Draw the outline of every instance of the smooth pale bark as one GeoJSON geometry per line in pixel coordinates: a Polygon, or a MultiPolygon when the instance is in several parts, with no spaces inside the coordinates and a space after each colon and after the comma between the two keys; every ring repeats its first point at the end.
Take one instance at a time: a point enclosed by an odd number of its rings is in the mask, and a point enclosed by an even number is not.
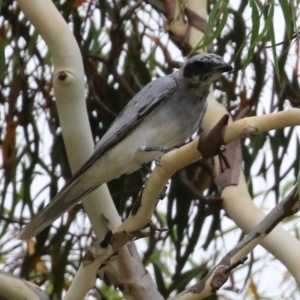
{"type": "MultiPolygon", "coordinates": [[[[224,200],[224,208],[226,212],[235,223],[246,233],[256,226],[265,216],[261,209],[254,204],[249,194],[242,170],[238,186],[228,186],[222,191],[221,196],[224,200]]],[[[298,254],[300,250],[300,242],[288,232],[278,225],[267,238],[260,243],[264,248],[275,256],[278,260],[282,262],[291,273],[300,286],[300,259],[298,254]]],[[[175,12],[169,29],[177,38],[185,36],[185,43],[189,43],[190,47],[193,48],[197,46],[205,34],[184,20],[180,13],[182,10],[180,1],[169,2],[165,0],[165,6],[169,8],[176,3],[176,7],[168,10],[175,12]]],[[[205,131],[210,130],[220,119],[227,111],[223,105],[217,102],[212,93],[208,97],[208,108],[201,126],[205,131]]],[[[190,0],[186,2],[186,7],[203,18],[201,19],[207,19],[207,1],[190,0]]],[[[219,170],[219,162],[215,158],[215,173],[218,174],[219,170]]],[[[278,119],[278,126],[282,120],[278,119]]]]}
{"type": "MultiPolygon", "coordinates": [[[[175,172],[191,163],[195,162],[201,158],[201,154],[197,148],[199,140],[197,137],[194,141],[175,150],[170,151],[162,156],[159,162],[159,166],[155,167],[150,176],[144,189],[140,205],[135,214],[129,217],[118,227],[113,232],[123,231],[133,232],[145,227],[150,221],[161,192],[164,188],[169,179],[175,172]]],[[[300,125],[300,109],[293,108],[289,110],[266,115],[247,118],[233,122],[225,126],[223,133],[223,140],[226,145],[235,140],[246,137],[254,137],[258,134],[272,130],[291,126],[300,125]]],[[[223,202],[226,210],[227,201],[235,198],[229,191],[237,193],[242,206],[243,201],[248,201],[249,194],[246,186],[243,185],[243,173],[240,178],[240,182],[238,186],[227,187],[221,196],[229,200],[223,202]],[[246,189],[247,193],[243,190],[246,189]]],[[[248,228],[254,223],[247,221],[252,218],[245,217],[248,213],[257,217],[255,221],[258,223],[262,219],[256,216],[264,216],[260,209],[252,205],[249,211],[244,209],[242,213],[237,210],[233,213],[237,215],[236,218],[237,224],[248,228]],[[260,215],[254,210],[257,210],[262,214],[260,215]]],[[[295,273],[300,272],[295,269],[295,273]]],[[[297,251],[300,250],[296,247],[297,251]]]]}
{"type": "MultiPolygon", "coordinates": [[[[221,196],[223,199],[223,206],[226,212],[233,221],[246,233],[255,227],[265,216],[261,209],[256,206],[250,196],[244,176],[243,172],[241,171],[239,183],[237,186],[227,186],[222,192],[221,196]]],[[[262,246],[284,264],[296,280],[298,285],[300,285],[300,258],[298,254],[300,250],[300,242],[288,232],[279,225],[261,242],[262,246]]],[[[283,128],[287,126],[293,126],[300,125],[296,119],[300,119],[300,110],[296,109],[292,109],[278,114],[272,114],[267,118],[263,118],[266,116],[259,116],[257,126],[263,130],[269,128],[267,131],[271,130],[270,126],[273,126],[273,129],[283,128]]],[[[223,114],[227,113],[224,106],[218,103],[212,95],[209,96],[209,105],[208,110],[202,125],[204,130],[207,130],[214,126],[223,114]]],[[[249,122],[250,118],[246,118],[240,121],[240,128],[235,129],[243,132],[243,123],[249,122]]],[[[227,132],[224,137],[226,140],[226,135],[231,135],[227,132]]],[[[214,161],[218,166],[218,160],[214,161]]]]}
{"type": "MultiPolygon", "coordinates": [[[[94,144],[90,129],[85,100],[85,91],[84,72],[82,59],[80,51],[76,41],[68,26],[51,1],[47,0],[40,1],[36,0],[20,0],[18,3],[25,15],[36,28],[43,38],[49,48],[53,62],[54,69],[53,80],[54,89],[62,133],[70,165],[73,173],[88,159],[93,152],[94,144]]],[[[114,226],[120,223],[120,219],[116,211],[106,186],[102,185],[99,189],[87,197],[83,202],[84,207],[90,219],[96,235],[98,238],[102,238],[106,232],[106,228],[103,224],[99,214],[105,210],[106,216],[110,219],[114,226]]]]}
{"type": "Polygon", "coordinates": [[[0,270],[0,299],[19,300],[29,299],[32,300],[49,300],[48,295],[38,286],[25,280],[19,278],[15,276],[4,272],[0,270]]]}
{"type": "MultiPolygon", "coordinates": [[[[143,191],[143,195],[140,205],[135,214],[131,216],[118,227],[114,232],[136,232],[147,225],[150,221],[160,195],[170,177],[178,170],[193,162],[197,161],[201,156],[197,148],[199,140],[199,137],[192,142],[176,150],[171,151],[162,156],[158,165],[152,172],[143,191]]],[[[236,121],[226,126],[223,130],[223,140],[225,144],[244,137],[252,137],[264,132],[296,125],[300,125],[300,109],[291,109],[286,111],[260,116],[256,116],[236,121]]],[[[248,214],[254,215],[257,219],[253,220],[258,223],[263,220],[261,224],[253,230],[254,227],[251,228],[253,241],[246,245],[246,247],[239,253],[239,257],[235,257],[234,263],[245,255],[255,247],[259,242],[271,240],[271,243],[279,242],[275,239],[285,238],[281,234],[279,226],[274,229],[276,234],[273,231],[266,236],[265,231],[269,232],[269,228],[273,228],[274,220],[278,223],[281,219],[278,215],[279,204],[266,219],[258,208],[249,207],[251,211],[243,210],[241,212],[237,211],[236,214],[240,213],[240,219],[236,218],[237,224],[241,223],[246,228],[253,224],[248,222],[248,214]],[[262,233],[259,237],[255,231],[262,233]],[[257,218],[260,212],[261,219],[257,218]]],[[[208,282],[200,293],[193,293],[188,290],[171,299],[203,299],[213,292],[208,282]]],[[[244,193],[245,186],[242,186],[244,179],[242,174],[238,186],[230,190],[234,193],[238,193],[240,201],[248,201],[246,197],[250,195],[244,193]]],[[[279,256],[285,257],[285,244],[279,243],[278,247],[273,247],[279,256]]],[[[287,242],[296,248],[289,252],[296,256],[298,252],[298,241],[293,245],[293,239],[287,242]]],[[[227,200],[236,197],[232,194],[228,194],[228,188],[226,188],[224,194],[227,200]]],[[[300,269],[299,262],[295,261],[294,273],[297,275],[298,270],[300,269]]],[[[286,213],[285,217],[295,212],[287,210],[280,213],[286,213]]],[[[297,198],[298,204],[292,209],[299,210],[299,198],[297,198]]],[[[106,258],[108,253],[103,253],[102,263],[106,258]]],[[[288,209],[281,202],[281,207],[288,209]]],[[[241,247],[242,241],[237,247],[241,247]]],[[[286,236],[286,231],[282,233],[286,236]]]]}
{"type": "MultiPolygon", "coordinates": [[[[85,88],[83,62],[79,48],[75,39],[64,19],[50,0],[18,0],[18,3],[25,15],[36,28],[43,38],[49,48],[53,61],[54,68],[53,83],[62,133],[70,165],[73,173],[90,157],[93,151],[94,145],[87,113],[85,101],[85,88]]],[[[149,275],[142,264],[134,245],[130,245],[130,250],[126,248],[119,251],[119,259],[111,263],[115,273],[115,281],[121,280],[124,286],[131,285],[134,292],[142,299],[150,299],[148,295],[155,295],[157,299],[162,299],[149,275]],[[130,270],[134,266],[134,271],[130,270]]],[[[102,213],[108,219],[110,228],[115,228],[120,224],[121,220],[114,205],[106,185],[102,186],[86,197],[82,203],[89,218],[97,238],[101,240],[107,231],[107,225],[103,222],[102,213]]],[[[80,267],[69,289],[65,299],[83,299],[88,291],[94,286],[96,278],[96,271],[99,267],[96,261],[88,267],[80,267]]],[[[131,290],[125,290],[123,294],[126,299],[132,299],[131,290]]]]}
{"type": "MultiPolygon", "coordinates": [[[[62,18],[50,1],[18,0],[20,5],[25,14],[37,28],[45,40],[53,57],[54,67],[54,86],[63,134],[73,172],[89,157],[93,149],[93,143],[89,128],[84,99],[84,90],[83,69],[79,49],[73,36],[62,18]],[[81,123],[78,127],[79,119],[81,123]]],[[[257,224],[264,216],[260,209],[255,206],[250,198],[243,174],[241,174],[239,186],[235,187],[226,187],[221,194],[224,199],[224,208],[237,225],[247,232],[257,224]]],[[[278,226],[262,244],[269,251],[285,264],[299,284],[300,280],[298,255],[300,248],[300,243],[287,232],[278,226]],[[284,247],[284,251],[279,250],[284,247]]],[[[91,211],[92,218],[91,222],[98,237],[102,237],[106,229],[100,217],[102,211],[111,222],[116,222],[111,227],[116,227],[119,223],[119,217],[113,214],[114,209],[110,200],[106,204],[105,200],[109,199],[107,189],[103,187],[102,194],[96,191],[83,202],[87,212],[91,211]]],[[[214,98],[210,95],[208,111],[203,122],[203,129],[210,130],[226,111],[224,107],[216,102],[214,98]]],[[[189,0],[187,4],[188,8],[206,18],[206,1],[189,0]]],[[[189,41],[192,46],[196,46],[203,34],[192,27],[189,36],[189,41]]],[[[172,25],[172,30],[176,31],[177,26],[184,35],[188,26],[182,17],[172,25]]],[[[79,287],[84,282],[80,280],[74,280],[75,285],[73,297],[68,299],[80,299],[79,287]]],[[[95,278],[92,270],[92,275],[86,284],[85,291],[93,286],[95,278]]],[[[85,273],[89,275],[90,271],[85,273]]]]}

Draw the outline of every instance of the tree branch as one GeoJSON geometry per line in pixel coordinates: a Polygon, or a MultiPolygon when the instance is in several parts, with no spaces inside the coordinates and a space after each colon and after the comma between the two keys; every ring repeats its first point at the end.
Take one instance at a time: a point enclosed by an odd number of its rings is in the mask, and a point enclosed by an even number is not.
{"type": "MultiPolygon", "coordinates": [[[[26,16],[36,28],[43,38],[49,48],[53,61],[54,68],[53,83],[61,127],[70,165],[73,173],[90,157],[93,152],[94,145],[84,99],[85,88],[83,63],[80,51],[77,43],[67,24],[52,2],[48,0],[41,1],[37,0],[18,0],[19,5],[26,16]]],[[[114,267],[119,277],[115,278],[116,283],[120,277],[123,282],[128,280],[135,283],[133,289],[140,299],[149,299],[149,294],[156,295],[157,299],[162,299],[150,276],[146,271],[134,246],[132,244],[130,250],[125,248],[120,252],[118,261],[114,261],[110,266],[114,267]],[[134,266],[134,271],[130,270],[134,266]]],[[[98,239],[102,238],[107,233],[107,227],[100,215],[105,212],[111,228],[117,227],[121,221],[110,195],[107,186],[104,184],[82,201],[83,205],[98,239]]],[[[88,291],[94,286],[99,265],[96,260],[95,263],[90,265],[89,269],[80,267],[64,299],[83,299],[88,291]]],[[[130,297],[131,291],[124,294],[124,298],[130,297]]]]}

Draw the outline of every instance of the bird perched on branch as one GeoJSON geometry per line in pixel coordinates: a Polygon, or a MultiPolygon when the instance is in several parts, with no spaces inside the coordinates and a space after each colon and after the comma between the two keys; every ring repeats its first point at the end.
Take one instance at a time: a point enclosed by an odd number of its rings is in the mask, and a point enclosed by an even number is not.
{"type": "Polygon", "coordinates": [[[119,115],[96,146],[94,152],[90,158],[73,176],[64,187],[47,206],[36,215],[25,227],[19,235],[19,239],[29,239],[37,234],[99,186],[124,174],[129,174],[140,168],[144,164],[158,158],[166,149],[170,149],[185,142],[196,130],[200,125],[207,106],[207,98],[211,83],[218,79],[221,74],[233,70],[220,56],[213,54],[199,54],[189,59],[184,66],[172,74],[157,79],[149,83],[137,94],[131,100],[119,115]]]}

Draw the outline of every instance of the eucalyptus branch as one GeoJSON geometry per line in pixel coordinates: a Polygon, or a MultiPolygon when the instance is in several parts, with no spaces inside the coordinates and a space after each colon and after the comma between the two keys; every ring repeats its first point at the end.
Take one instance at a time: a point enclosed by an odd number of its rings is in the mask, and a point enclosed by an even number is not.
{"type": "Polygon", "coordinates": [[[0,299],[7,299],[16,300],[20,299],[43,300],[47,300],[51,299],[48,296],[41,288],[34,284],[25,280],[19,278],[11,274],[4,272],[0,270],[0,299]]]}
{"type": "MultiPolygon", "coordinates": [[[[198,149],[199,139],[198,137],[194,141],[178,149],[170,151],[162,156],[159,163],[152,172],[145,187],[142,192],[142,196],[135,205],[135,212],[120,225],[114,232],[123,231],[132,232],[144,228],[150,221],[160,195],[168,181],[175,172],[189,164],[193,163],[201,158],[201,154],[198,149]]],[[[248,137],[252,137],[264,132],[267,132],[274,129],[284,128],[290,126],[300,125],[300,109],[291,109],[289,110],[261,116],[256,116],[233,122],[224,127],[223,133],[222,133],[224,144],[227,144],[237,139],[248,137]]]]}
{"type": "Polygon", "coordinates": [[[286,198],[282,200],[279,204],[275,206],[265,218],[244,238],[229,252],[222,259],[213,270],[212,270],[200,281],[185,291],[170,299],[171,300],[183,300],[204,299],[220,288],[227,280],[232,270],[245,261],[245,257],[273,230],[275,226],[285,218],[290,216],[298,212],[300,208],[300,200],[297,186],[295,186],[286,198]]]}
{"type": "MultiPolygon", "coordinates": [[[[70,165],[73,173],[90,157],[93,152],[94,145],[85,104],[85,91],[84,72],[81,54],[77,43],[67,24],[52,2],[48,0],[41,1],[37,0],[18,0],[19,5],[26,16],[36,28],[43,38],[49,48],[53,61],[54,68],[53,83],[61,127],[70,165]]],[[[112,280],[118,283],[119,279],[125,285],[132,284],[132,289],[125,292],[124,297],[130,299],[132,293],[143,299],[148,299],[150,295],[156,295],[157,299],[161,298],[150,276],[146,271],[134,246],[132,244],[130,249],[122,249],[117,261],[112,262],[107,268],[115,268],[115,272],[109,272],[114,275],[112,280]],[[145,290],[145,283],[148,284],[145,290]]],[[[120,218],[109,193],[107,186],[103,184],[95,191],[86,197],[82,202],[97,238],[101,239],[107,232],[106,224],[100,216],[103,212],[109,220],[110,227],[115,228],[120,224],[120,218]]],[[[88,291],[94,286],[99,266],[96,262],[89,267],[95,271],[91,274],[86,268],[80,267],[64,299],[83,299],[88,291]]]]}
{"type": "MultiPolygon", "coordinates": [[[[175,172],[189,164],[194,162],[201,158],[201,154],[198,149],[199,141],[199,137],[178,149],[170,151],[162,156],[158,164],[152,172],[143,191],[135,204],[135,212],[124,221],[120,226],[113,230],[114,234],[121,232],[133,233],[141,230],[150,224],[151,218],[157,203],[165,186],[170,178],[175,172]]],[[[227,144],[237,139],[255,136],[261,133],[276,129],[283,128],[291,126],[300,125],[300,110],[295,108],[289,110],[266,115],[258,116],[247,118],[233,122],[224,127],[222,134],[224,144],[227,144]]]]}

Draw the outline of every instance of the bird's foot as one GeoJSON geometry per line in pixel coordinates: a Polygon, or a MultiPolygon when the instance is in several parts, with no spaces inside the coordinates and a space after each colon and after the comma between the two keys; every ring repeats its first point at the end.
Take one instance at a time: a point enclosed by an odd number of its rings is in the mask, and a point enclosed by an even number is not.
{"type": "Polygon", "coordinates": [[[143,163],[142,166],[143,170],[147,172],[149,174],[151,174],[152,171],[150,167],[145,163],[143,163]]]}
{"type": "Polygon", "coordinates": [[[160,194],[159,199],[162,200],[166,197],[166,193],[168,186],[168,182],[164,187],[160,194]]]}
{"type": "Polygon", "coordinates": [[[151,152],[153,151],[166,153],[172,150],[173,150],[173,148],[169,149],[171,148],[163,147],[146,147],[142,149],[143,151],[147,152],[151,152]]]}
{"type": "Polygon", "coordinates": [[[154,164],[158,167],[161,167],[160,161],[160,157],[157,157],[154,162],[156,163],[154,164]]]}

